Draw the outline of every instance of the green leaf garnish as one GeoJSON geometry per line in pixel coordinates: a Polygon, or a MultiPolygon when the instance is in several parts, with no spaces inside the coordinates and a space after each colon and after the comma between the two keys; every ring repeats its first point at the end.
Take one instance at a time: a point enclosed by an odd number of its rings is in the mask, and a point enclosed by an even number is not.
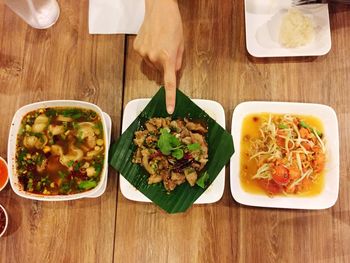
{"type": "Polygon", "coordinates": [[[184,154],[183,150],[181,149],[177,149],[173,150],[171,154],[172,154],[173,157],[179,160],[183,158],[184,154]]]}
{"type": "Polygon", "coordinates": [[[60,188],[60,192],[66,194],[71,191],[71,182],[65,182],[64,184],[63,182],[60,188]]]}
{"type": "Polygon", "coordinates": [[[100,121],[98,122],[94,125],[94,128],[98,129],[102,135],[103,129],[102,121],[101,123],[100,121]]]}
{"type": "Polygon", "coordinates": [[[45,115],[48,117],[52,117],[56,116],[57,113],[55,109],[49,108],[45,111],[45,115]]]}
{"type": "Polygon", "coordinates": [[[81,128],[80,127],[79,123],[75,122],[72,123],[73,129],[77,130],[81,128]]]}
{"type": "Polygon", "coordinates": [[[162,129],[160,130],[161,134],[157,143],[157,145],[161,152],[165,155],[170,155],[171,153],[171,151],[175,150],[181,143],[174,135],[170,134],[169,130],[167,129],[162,129]]]}
{"type": "Polygon", "coordinates": [[[79,171],[82,165],[82,162],[74,162],[73,166],[73,170],[76,172],[79,171]]]}
{"type": "Polygon", "coordinates": [[[322,133],[316,129],[310,126],[310,125],[303,121],[300,121],[299,123],[301,127],[308,129],[310,130],[308,131],[316,131],[317,135],[321,137],[322,135],[322,133]]]}
{"type": "Polygon", "coordinates": [[[191,144],[187,145],[187,147],[189,151],[193,151],[200,150],[200,144],[196,142],[196,143],[191,144]]]}
{"type": "Polygon", "coordinates": [[[310,126],[303,121],[299,121],[301,122],[299,123],[301,127],[308,128],[310,128],[310,126]]]}
{"type": "Polygon", "coordinates": [[[209,179],[209,175],[207,171],[197,180],[196,184],[202,188],[204,189],[206,186],[209,179]]]}
{"type": "Polygon", "coordinates": [[[74,162],[75,161],[71,160],[67,162],[67,166],[70,167],[72,167],[74,163],[74,162]]]}
{"type": "Polygon", "coordinates": [[[45,156],[41,154],[37,154],[39,155],[34,155],[33,160],[34,158],[35,163],[40,166],[44,160],[45,158],[45,156]]]}
{"type": "Polygon", "coordinates": [[[68,175],[67,172],[59,171],[58,170],[58,174],[61,179],[63,179],[68,175]]]}
{"type": "Polygon", "coordinates": [[[278,128],[282,129],[286,129],[289,127],[285,124],[281,123],[278,125],[278,128]]]}

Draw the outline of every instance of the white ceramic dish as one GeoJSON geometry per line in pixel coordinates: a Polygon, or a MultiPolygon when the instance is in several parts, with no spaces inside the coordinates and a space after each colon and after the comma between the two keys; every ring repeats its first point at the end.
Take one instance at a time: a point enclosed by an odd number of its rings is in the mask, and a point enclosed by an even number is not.
{"type": "Polygon", "coordinates": [[[7,211],[5,209],[2,205],[0,205],[0,209],[4,212],[5,218],[5,226],[2,232],[0,232],[0,237],[2,237],[5,233],[7,229],[8,225],[9,218],[8,217],[7,211]]]}
{"type": "MultiPolygon", "coordinates": [[[[112,123],[110,116],[107,113],[103,112],[103,116],[104,116],[106,122],[107,132],[108,136],[106,141],[107,149],[108,151],[109,149],[111,139],[111,135],[112,123]]],[[[88,198],[96,198],[102,195],[105,191],[107,186],[108,176],[108,167],[105,171],[105,176],[103,181],[102,182],[102,186],[98,192],[91,194],[88,196],[85,197],[88,198]]]]}
{"type": "Polygon", "coordinates": [[[101,179],[97,186],[94,188],[85,192],[69,195],[40,195],[24,191],[18,180],[16,173],[15,154],[16,156],[16,144],[17,136],[23,116],[29,112],[42,108],[55,107],[76,107],[94,110],[101,118],[103,126],[105,142],[109,142],[107,132],[107,121],[101,109],[96,105],[87,102],[70,100],[53,100],[51,101],[44,101],[26,105],[20,108],[15,114],[12,121],[8,141],[8,168],[10,183],[12,188],[16,194],[22,197],[35,200],[44,201],[62,201],[73,200],[88,197],[93,197],[100,194],[104,186],[108,170],[108,147],[105,147],[105,159],[103,168],[101,174],[101,179]]]}
{"type": "Polygon", "coordinates": [[[238,202],[245,205],[264,207],[304,209],[325,209],[334,205],[338,197],[339,187],[339,144],[338,123],[335,111],[329,106],[318,104],[302,103],[274,102],[253,101],[249,102],[244,102],[238,105],[233,112],[232,121],[232,133],[234,140],[235,152],[230,162],[230,183],[232,196],[238,202]],[[241,131],[243,119],[250,114],[263,112],[269,113],[286,114],[307,115],[316,117],[322,121],[324,128],[324,133],[327,151],[327,163],[325,169],[325,184],[322,192],[318,195],[310,197],[294,197],[278,196],[271,198],[266,195],[248,193],[242,188],[240,180],[240,151],[241,131]]]}
{"type": "MultiPolygon", "coordinates": [[[[195,204],[200,204],[213,203],[219,200],[222,196],[224,191],[225,177],[225,168],[223,168],[215,180],[212,184],[195,202],[195,204]]],[[[122,126],[122,132],[124,132],[135,119],[138,116],[148,103],[151,99],[136,99],[128,103],[125,108],[122,126]]],[[[192,101],[200,107],[219,124],[225,129],[225,115],[223,107],[218,103],[214,101],[198,99],[195,99],[192,101]]],[[[133,186],[122,176],[120,176],[120,188],[122,193],[127,199],[135,201],[144,202],[152,202],[140,192],[133,186]]]]}
{"type": "Polygon", "coordinates": [[[245,15],[246,37],[246,46],[248,51],[252,56],[259,57],[283,57],[306,56],[318,56],[327,54],[331,48],[331,39],[328,6],[327,4],[315,4],[305,5],[297,7],[301,12],[312,20],[315,27],[315,39],[303,47],[295,48],[285,48],[278,43],[278,36],[280,27],[283,16],[291,6],[291,0],[245,0],[245,15]]]}

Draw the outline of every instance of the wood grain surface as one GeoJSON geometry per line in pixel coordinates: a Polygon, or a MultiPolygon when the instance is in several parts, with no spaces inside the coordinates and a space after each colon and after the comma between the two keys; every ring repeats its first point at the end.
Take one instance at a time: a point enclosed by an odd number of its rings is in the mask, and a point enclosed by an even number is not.
{"type": "MultiPolygon", "coordinates": [[[[345,7],[331,8],[332,50],[328,55],[319,57],[283,58],[259,59],[251,57],[247,52],[245,46],[244,8],[243,1],[208,1],[180,1],[186,39],[185,56],[185,64],[179,78],[179,88],[191,97],[215,100],[222,104],[225,110],[227,128],[231,125],[232,110],[242,101],[255,100],[307,102],[328,104],[336,110],[339,117],[341,166],[341,180],[339,200],[333,208],[320,211],[306,211],[256,208],[239,205],[232,198],[229,187],[229,170],[226,168],[226,187],[222,199],[217,203],[210,205],[195,205],[184,214],[168,215],[153,205],[129,201],[119,193],[118,197],[115,254],[114,258],[116,263],[122,259],[126,262],[350,262],[350,221],[349,166],[348,161],[350,149],[349,133],[350,101],[349,89],[350,77],[350,51],[348,42],[350,38],[350,9],[345,7]]],[[[124,104],[135,98],[150,97],[156,92],[158,84],[162,82],[161,75],[144,65],[132,48],[134,37],[130,36],[127,39],[127,49],[125,71],[124,104]]]]}
{"type": "MultiPolygon", "coordinates": [[[[113,136],[119,135],[122,104],[122,89],[124,54],[124,36],[108,35],[93,36],[88,34],[88,1],[60,0],[61,12],[59,19],[53,27],[47,30],[37,30],[29,27],[10,10],[1,3],[0,8],[0,100],[1,104],[0,147],[0,155],[5,157],[7,152],[7,138],[12,117],[19,107],[32,102],[55,99],[75,99],[95,103],[111,116],[113,123],[113,136]]],[[[10,218],[9,228],[5,237],[0,239],[0,263],[29,262],[111,262],[113,258],[115,225],[117,184],[116,173],[111,170],[109,174],[108,187],[103,196],[99,198],[64,202],[42,202],[26,200],[15,195],[9,184],[0,194],[0,202],[8,211],[10,218]]]]}
{"type": "MultiPolygon", "coordinates": [[[[107,191],[101,198],[57,203],[47,203],[26,200],[16,196],[8,185],[0,194],[0,203],[7,208],[11,220],[8,232],[0,241],[0,262],[195,262],[350,262],[350,166],[348,162],[350,150],[350,95],[348,86],[350,82],[350,7],[331,7],[332,50],[326,56],[316,57],[258,59],[250,56],[245,49],[244,1],[222,0],[202,0],[198,1],[179,1],[183,18],[186,43],[184,67],[179,75],[179,88],[191,97],[215,100],[223,105],[226,115],[226,124],[229,131],[233,108],[242,101],[254,100],[312,102],[327,104],[334,108],[338,115],[340,135],[340,193],[336,205],[330,209],[318,211],[307,211],[257,208],[240,205],[233,200],[229,187],[229,169],[226,167],[226,183],[224,195],[218,203],[207,205],[195,205],[185,213],[172,215],[167,214],[152,204],[140,203],[127,200],[119,191],[116,173],[110,169],[107,191]]],[[[8,131],[12,116],[19,107],[31,102],[50,99],[74,99],[90,101],[98,105],[112,117],[114,138],[119,136],[123,108],[130,100],[152,96],[162,82],[161,75],[146,66],[132,48],[134,36],[127,36],[124,47],[124,36],[88,35],[87,16],[88,1],[60,0],[61,15],[56,25],[47,30],[35,30],[27,26],[9,10],[0,3],[0,100],[2,108],[0,131],[0,156],[6,156],[8,131]]]]}

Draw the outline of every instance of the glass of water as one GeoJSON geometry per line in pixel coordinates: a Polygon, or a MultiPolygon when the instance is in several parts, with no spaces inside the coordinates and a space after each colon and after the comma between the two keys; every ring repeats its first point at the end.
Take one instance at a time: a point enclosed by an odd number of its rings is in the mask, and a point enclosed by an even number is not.
{"type": "Polygon", "coordinates": [[[7,6],[11,9],[18,15],[28,24],[33,27],[39,29],[43,29],[51,27],[57,20],[59,16],[60,10],[59,6],[56,0],[6,0],[5,2],[7,6]]]}

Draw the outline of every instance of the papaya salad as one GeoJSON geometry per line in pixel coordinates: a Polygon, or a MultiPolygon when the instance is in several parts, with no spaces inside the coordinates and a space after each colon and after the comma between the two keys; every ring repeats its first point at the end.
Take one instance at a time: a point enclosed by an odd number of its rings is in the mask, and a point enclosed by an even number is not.
{"type": "Polygon", "coordinates": [[[300,194],[309,191],[322,174],[325,168],[326,156],[326,148],[323,134],[320,130],[312,126],[300,116],[286,115],[279,115],[265,114],[266,118],[253,117],[259,122],[258,128],[260,134],[256,137],[249,137],[244,138],[250,145],[248,152],[249,161],[255,163],[255,171],[249,175],[252,181],[254,181],[270,196],[281,194],[300,194]]]}
{"type": "Polygon", "coordinates": [[[159,118],[155,117],[147,121],[142,129],[135,132],[134,143],[137,147],[133,159],[133,163],[139,164],[149,173],[148,184],[162,183],[168,192],[172,191],[178,186],[186,182],[192,187],[197,185],[205,189],[205,184],[209,176],[205,171],[200,177],[200,173],[208,162],[208,146],[206,140],[207,129],[203,124],[192,121],[186,118],[173,120],[170,118],[159,118]]]}

